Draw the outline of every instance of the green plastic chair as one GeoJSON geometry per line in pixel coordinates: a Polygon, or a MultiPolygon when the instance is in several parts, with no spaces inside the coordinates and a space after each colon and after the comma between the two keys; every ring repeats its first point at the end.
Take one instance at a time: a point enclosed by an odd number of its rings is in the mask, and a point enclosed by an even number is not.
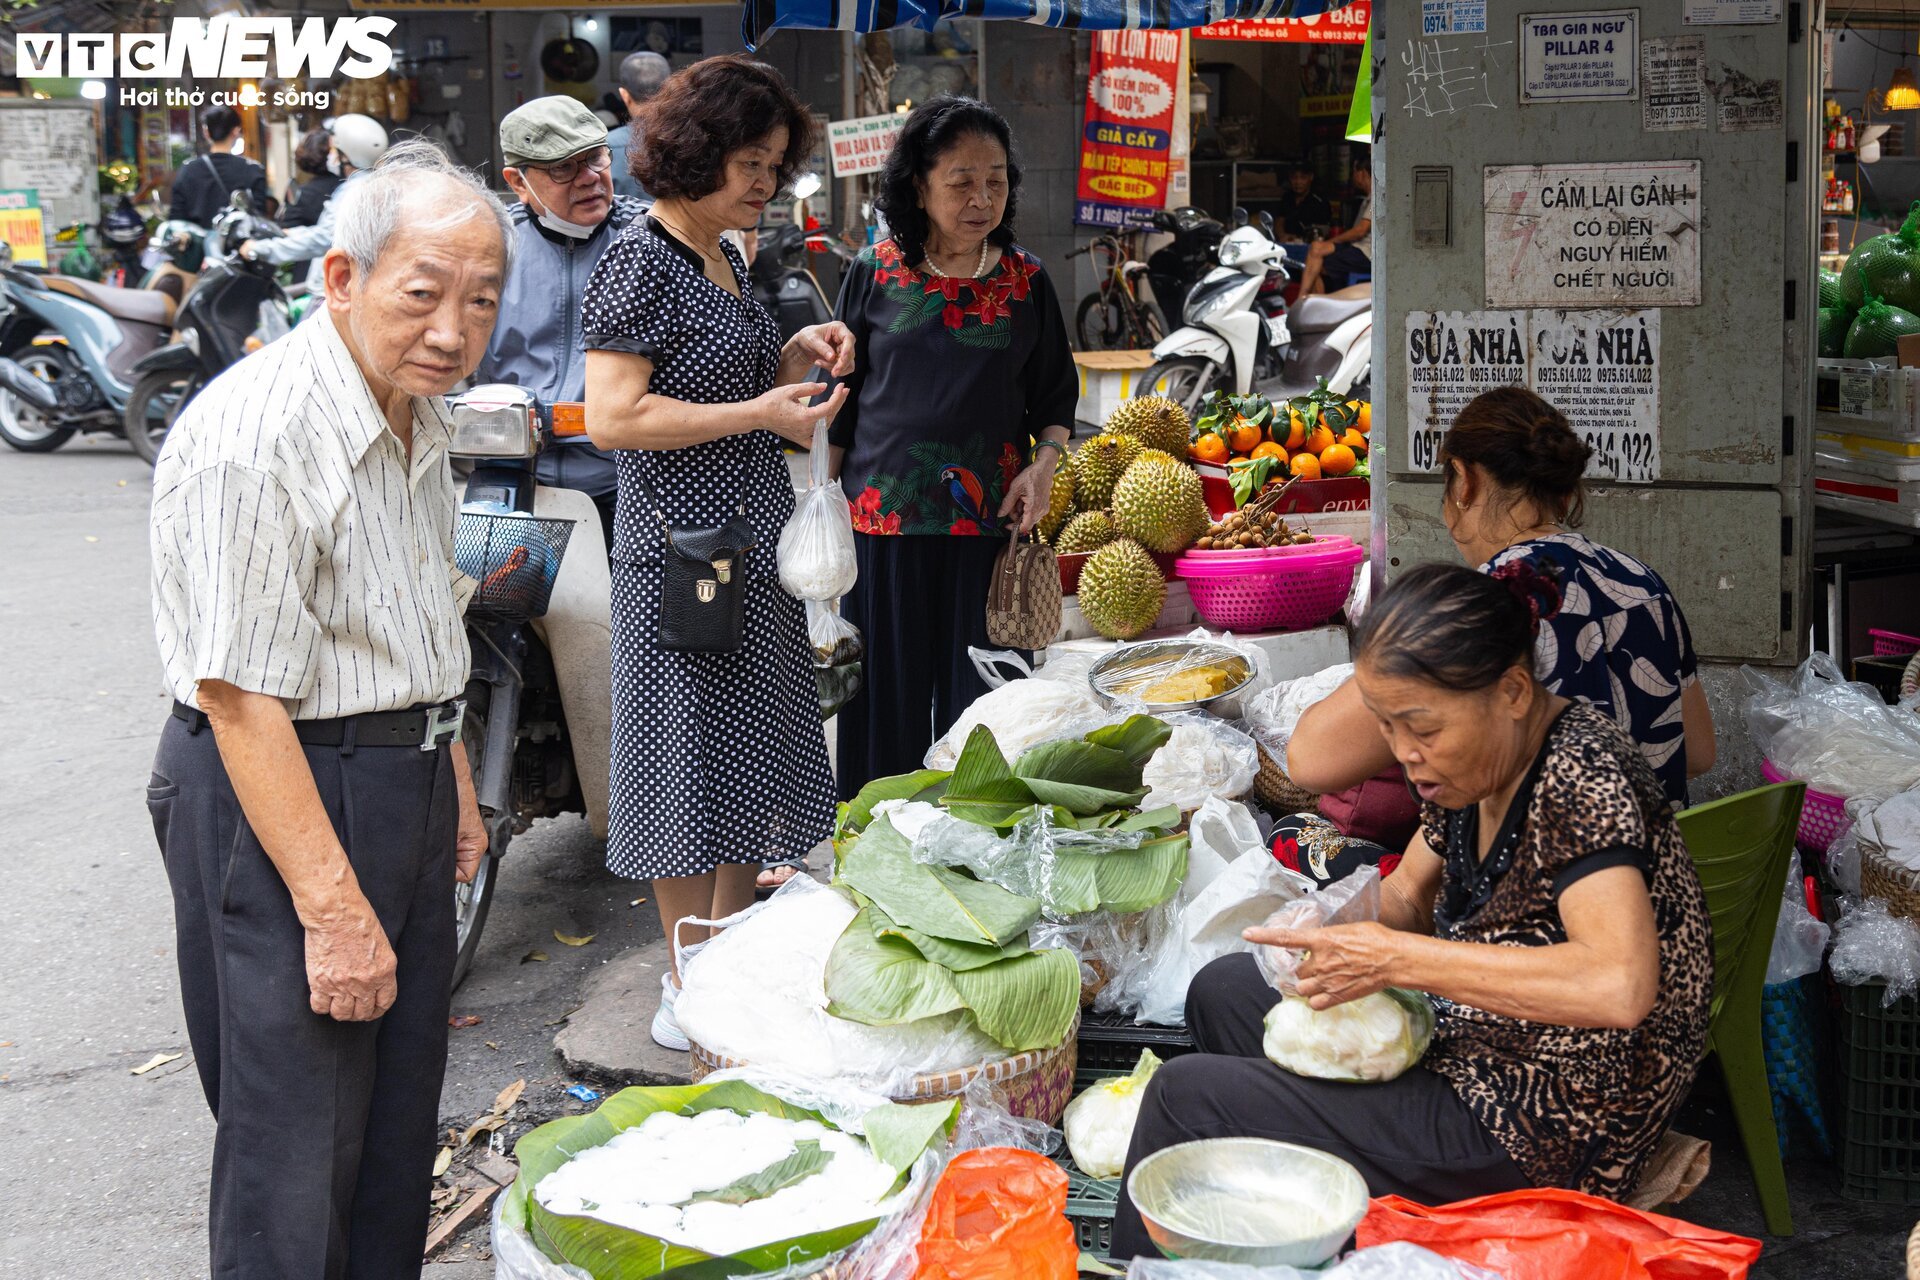
{"type": "Polygon", "coordinates": [[[1714,978],[1708,1051],[1718,1058],[1769,1233],[1780,1237],[1793,1234],[1784,1169],[1778,1145],[1762,1045],[1762,988],[1806,787],[1802,781],[1772,785],[1693,807],[1678,814],[1678,823],[1705,892],[1713,930],[1714,978]]]}

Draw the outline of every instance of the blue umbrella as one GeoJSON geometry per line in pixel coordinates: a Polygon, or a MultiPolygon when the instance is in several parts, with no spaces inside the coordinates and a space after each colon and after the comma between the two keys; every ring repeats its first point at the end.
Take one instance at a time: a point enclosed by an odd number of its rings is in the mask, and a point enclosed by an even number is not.
{"type": "Polygon", "coordinates": [[[778,28],[837,29],[865,33],[900,26],[917,26],[930,31],[940,20],[965,18],[1013,20],[1048,26],[1095,30],[1130,29],[1183,29],[1231,19],[1260,20],[1311,17],[1342,8],[1349,0],[744,0],[742,23],[747,48],[754,49],[767,32],[778,28]]]}

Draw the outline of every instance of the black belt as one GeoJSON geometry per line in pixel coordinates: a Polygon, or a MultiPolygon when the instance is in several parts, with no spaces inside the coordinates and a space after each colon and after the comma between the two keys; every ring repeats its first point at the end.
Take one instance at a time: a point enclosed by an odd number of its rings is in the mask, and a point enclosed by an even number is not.
{"type": "MultiPolygon", "coordinates": [[[[298,740],[307,745],[359,748],[393,747],[416,748],[426,752],[458,738],[466,704],[458,699],[452,703],[328,719],[293,721],[298,740]]],[[[191,732],[197,732],[208,723],[204,713],[176,700],[171,714],[189,725],[191,732]]]]}

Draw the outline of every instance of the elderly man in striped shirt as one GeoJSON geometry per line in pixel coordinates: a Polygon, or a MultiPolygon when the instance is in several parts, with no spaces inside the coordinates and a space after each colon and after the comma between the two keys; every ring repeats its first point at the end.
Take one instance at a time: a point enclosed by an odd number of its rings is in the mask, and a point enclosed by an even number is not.
{"type": "Polygon", "coordinates": [[[454,955],[453,882],[470,877],[487,844],[457,727],[470,662],[461,613],[473,585],[451,562],[457,499],[448,457],[450,420],[442,397],[478,364],[490,336],[512,240],[504,208],[478,181],[424,142],[397,147],[341,200],[337,240],[325,259],[326,309],[214,381],[183,413],[156,465],[151,537],[154,620],[174,708],[162,734],[148,797],[174,899],[179,970],[188,1032],[216,1127],[210,1217],[212,1276],[328,1280],[418,1276],[426,1234],[454,955]]]}

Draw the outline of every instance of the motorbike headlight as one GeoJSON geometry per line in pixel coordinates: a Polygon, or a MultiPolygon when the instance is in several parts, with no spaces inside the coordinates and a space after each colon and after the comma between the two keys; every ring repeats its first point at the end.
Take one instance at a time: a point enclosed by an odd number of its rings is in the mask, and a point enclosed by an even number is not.
{"type": "Polygon", "coordinates": [[[1230,238],[1222,241],[1217,250],[1217,260],[1222,266],[1233,267],[1238,266],[1243,259],[1245,247],[1238,241],[1230,238]]]}
{"type": "Polygon", "coordinates": [[[496,384],[476,388],[448,401],[454,422],[450,453],[465,457],[522,458],[534,456],[538,448],[537,401],[520,387],[507,384],[496,384]]]}

